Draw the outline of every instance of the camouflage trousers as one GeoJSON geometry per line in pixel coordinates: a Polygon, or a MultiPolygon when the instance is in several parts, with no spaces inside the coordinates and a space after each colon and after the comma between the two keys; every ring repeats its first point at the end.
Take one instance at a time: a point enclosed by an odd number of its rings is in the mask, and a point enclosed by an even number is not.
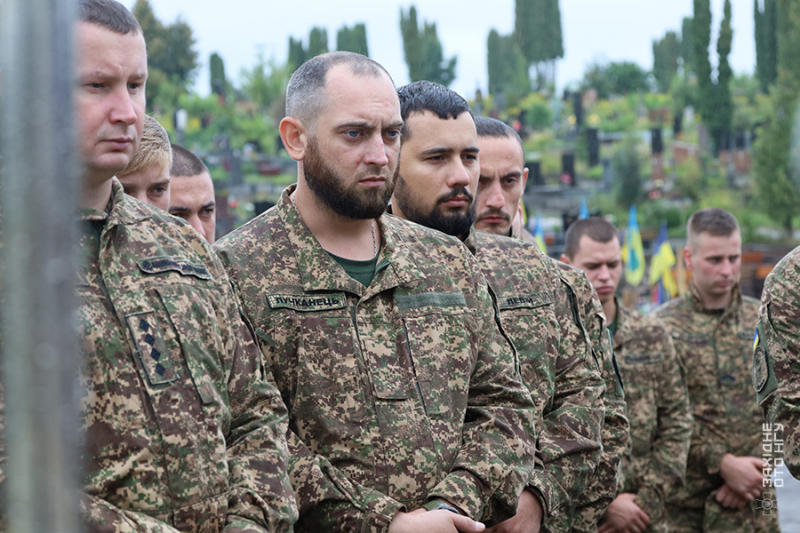
{"type": "Polygon", "coordinates": [[[741,510],[729,509],[721,506],[715,498],[718,491],[714,490],[706,500],[704,509],[692,509],[668,504],[667,508],[669,533],[780,533],[774,493],[766,493],[762,495],[763,499],[758,499],[741,510]]]}

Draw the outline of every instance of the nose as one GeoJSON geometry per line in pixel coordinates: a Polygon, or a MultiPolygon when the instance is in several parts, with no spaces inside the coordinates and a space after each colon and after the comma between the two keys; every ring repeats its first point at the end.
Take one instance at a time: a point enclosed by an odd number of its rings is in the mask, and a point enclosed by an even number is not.
{"type": "Polygon", "coordinates": [[[481,196],[485,194],[485,203],[486,207],[501,210],[505,207],[505,200],[500,185],[499,180],[493,180],[490,186],[481,191],[481,196]]]}
{"type": "Polygon", "coordinates": [[[462,161],[459,159],[455,160],[453,172],[450,175],[448,184],[450,188],[454,188],[458,186],[469,187],[471,180],[471,176],[468,170],[462,161]]]}
{"type": "Polygon", "coordinates": [[[604,281],[610,279],[610,273],[608,268],[606,265],[603,265],[599,268],[598,273],[598,279],[604,281]]]}
{"type": "Polygon", "coordinates": [[[731,277],[733,271],[731,262],[728,260],[724,260],[721,267],[721,274],[726,277],[731,277]]]}
{"type": "Polygon", "coordinates": [[[380,167],[387,166],[389,162],[388,156],[386,152],[386,147],[380,133],[378,133],[371,138],[367,148],[367,152],[365,156],[365,163],[370,166],[376,166],[380,167]]]}
{"type": "Polygon", "coordinates": [[[110,118],[112,122],[121,122],[127,125],[131,125],[135,123],[138,118],[138,113],[137,108],[130,93],[128,91],[126,86],[116,91],[114,104],[110,118]]]}
{"type": "Polygon", "coordinates": [[[187,221],[203,238],[207,240],[207,236],[204,228],[199,218],[200,217],[196,215],[192,215],[187,221]]]}

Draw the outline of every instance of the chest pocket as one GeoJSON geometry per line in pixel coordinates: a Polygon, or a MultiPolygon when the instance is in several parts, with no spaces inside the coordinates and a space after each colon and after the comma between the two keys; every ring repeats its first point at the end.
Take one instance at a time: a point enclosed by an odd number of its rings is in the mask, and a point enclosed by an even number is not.
{"type": "Polygon", "coordinates": [[[426,412],[450,423],[461,423],[466,409],[467,394],[472,367],[477,355],[475,325],[471,315],[467,310],[465,298],[462,293],[424,293],[395,296],[397,307],[404,315],[402,319],[409,354],[417,380],[426,412]]]}

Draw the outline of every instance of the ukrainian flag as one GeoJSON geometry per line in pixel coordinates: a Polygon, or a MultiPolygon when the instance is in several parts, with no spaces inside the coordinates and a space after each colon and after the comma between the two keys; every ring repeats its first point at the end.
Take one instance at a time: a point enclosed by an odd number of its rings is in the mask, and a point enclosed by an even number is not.
{"type": "Polygon", "coordinates": [[[625,241],[622,252],[625,268],[625,278],[628,284],[635,286],[639,285],[644,277],[645,269],[645,261],[642,241],[638,224],[636,206],[630,206],[628,226],[625,237],[625,241]]]}
{"type": "Polygon", "coordinates": [[[545,241],[540,213],[537,212],[536,221],[536,227],[534,235],[535,241],[540,250],[545,254],[547,254],[547,249],[545,241]]]}
{"type": "Polygon", "coordinates": [[[672,274],[672,268],[676,263],[676,258],[668,240],[667,229],[666,223],[662,223],[658,237],[653,248],[654,252],[651,260],[649,278],[649,285],[659,284],[658,304],[669,300],[677,295],[677,288],[675,280],[672,274]]]}

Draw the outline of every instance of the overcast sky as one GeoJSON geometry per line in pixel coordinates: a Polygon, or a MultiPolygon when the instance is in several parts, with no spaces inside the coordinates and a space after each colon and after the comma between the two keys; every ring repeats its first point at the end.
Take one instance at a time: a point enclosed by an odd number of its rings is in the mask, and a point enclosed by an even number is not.
{"type": "MultiPolygon", "coordinates": [[[[343,24],[352,25],[359,22],[366,24],[370,56],[388,69],[398,86],[408,82],[399,28],[400,10],[416,4],[419,19],[435,21],[447,57],[458,55],[457,78],[450,87],[471,99],[476,88],[487,89],[486,38],[493,27],[501,33],[510,33],[513,28],[514,0],[275,0],[150,0],[157,17],[168,24],[180,16],[193,28],[202,65],[195,77],[196,90],[202,94],[209,93],[208,58],[215,51],[224,58],[227,77],[237,80],[241,69],[255,64],[259,51],[282,62],[287,58],[288,36],[301,37],[306,41],[311,26],[321,26],[327,28],[330,48],[335,49],[336,32],[343,24]]],[[[559,87],[580,79],[587,64],[596,61],[633,61],[648,69],[652,68],[652,40],[671,30],[680,31],[682,18],[692,14],[693,0],[560,0],[566,57],[558,63],[557,80],[559,87]]],[[[752,0],[732,0],[734,38],[730,60],[735,73],[753,73],[755,63],[752,0]]],[[[716,64],[716,37],[721,19],[724,0],[712,0],[712,64],[716,64]]],[[[122,0],[129,8],[136,0],[122,0]]]]}

